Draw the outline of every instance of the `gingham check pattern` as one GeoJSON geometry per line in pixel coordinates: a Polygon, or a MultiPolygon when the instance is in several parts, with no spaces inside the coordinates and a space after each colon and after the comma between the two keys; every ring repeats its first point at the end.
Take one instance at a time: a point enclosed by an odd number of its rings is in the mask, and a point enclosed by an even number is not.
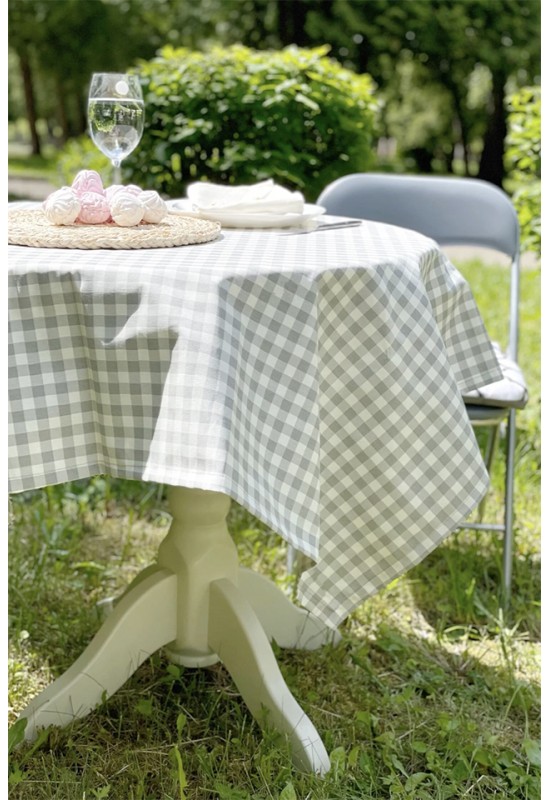
{"type": "Polygon", "coordinates": [[[295,235],[284,231],[223,231],[218,241],[202,245],[139,251],[79,251],[10,247],[9,351],[10,491],[17,491],[102,474],[226,492],[317,563],[301,578],[299,597],[304,606],[333,627],[371,594],[422,559],[466,517],[486,491],[488,480],[460,393],[502,377],[468,285],[431,240],[403,229],[367,222],[356,228],[295,235]]]}

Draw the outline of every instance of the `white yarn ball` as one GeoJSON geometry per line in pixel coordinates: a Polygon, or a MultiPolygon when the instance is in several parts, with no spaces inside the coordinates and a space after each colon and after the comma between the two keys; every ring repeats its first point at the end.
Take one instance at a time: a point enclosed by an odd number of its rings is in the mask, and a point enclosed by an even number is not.
{"type": "Polygon", "coordinates": [[[165,202],[155,190],[148,190],[142,192],[139,198],[144,208],[143,222],[150,223],[159,223],[169,211],[165,202]]]}
{"type": "Polygon", "coordinates": [[[110,204],[113,199],[115,194],[119,192],[124,190],[126,188],[121,184],[115,184],[108,186],[105,190],[105,196],[110,204]]]}
{"type": "Polygon", "coordinates": [[[74,223],[80,213],[81,205],[76,193],[69,186],[65,186],[49,195],[44,202],[42,207],[45,215],[48,221],[56,225],[65,225],[74,223]]]}
{"type": "Polygon", "coordinates": [[[114,222],[119,226],[128,227],[134,226],[139,224],[143,218],[144,212],[144,208],[139,198],[129,193],[119,190],[113,197],[110,206],[111,216],[114,222]]]}

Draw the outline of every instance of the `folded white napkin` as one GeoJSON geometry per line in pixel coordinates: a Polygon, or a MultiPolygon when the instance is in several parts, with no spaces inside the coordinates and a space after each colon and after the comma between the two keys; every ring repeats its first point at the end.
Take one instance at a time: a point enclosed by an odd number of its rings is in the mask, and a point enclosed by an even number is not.
{"type": "Polygon", "coordinates": [[[304,196],[298,191],[293,192],[274,183],[272,178],[253,185],[241,186],[226,186],[203,182],[199,182],[189,185],[187,191],[187,198],[192,202],[194,211],[201,212],[208,212],[217,211],[259,214],[263,213],[276,214],[296,213],[301,214],[304,209],[304,196]]]}

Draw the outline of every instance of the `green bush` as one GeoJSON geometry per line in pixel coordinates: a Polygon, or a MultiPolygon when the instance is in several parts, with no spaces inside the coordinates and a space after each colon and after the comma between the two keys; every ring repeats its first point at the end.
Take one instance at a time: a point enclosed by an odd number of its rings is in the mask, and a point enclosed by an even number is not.
{"type": "Polygon", "coordinates": [[[281,51],[257,51],[238,45],[227,49],[215,48],[207,53],[165,47],[155,59],[139,65],[146,99],[147,121],[142,141],[133,158],[135,183],[146,184],[171,196],[181,195],[187,183],[201,178],[226,183],[245,183],[270,177],[289,187],[302,190],[309,199],[315,199],[326,184],[344,173],[366,169],[373,164],[374,129],[377,105],[370,76],[354,74],[326,56],[328,48],[307,50],[291,47],[281,51]]]}
{"type": "Polygon", "coordinates": [[[514,188],[513,199],[517,209],[520,223],[522,248],[537,253],[540,260],[541,249],[541,87],[525,87],[509,97],[509,133],[507,139],[507,158],[511,181],[514,188]]]}
{"type": "MultiPolygon", "coordinates": [[[[328,48],[304,49],[290,47],[280,51],[257,51],[237,45],[226,49],[217,47],[205,53],[165,47],[150,61],[141,62],[138,66],[146,105],[146,123],[142,140],[134,152],[123,164],[123,179],[158,191],[169,197],[183,196],[188,182],[204,179],[226,184],[255,182],[269,177],[289,188],[303,191],[307,199],[314,200],[326,184],[345,173],[367,170],[374,164],[375,128],[378,104],[373,95],[374,85],[370,76],[355,74],[327,56],[328,48]]],[[[68,182],[81,167],[75,157],[79,147],[62,155],[62,168],[68,182]]],[[[85,148],[86,164],[90,168],[90,150],[85,148]]]]}
{"type": "Polygon", "coordinates": [[[87,134],[70,140],[59,153],[56,163],[57,171],[60,177],[60,182],[69,185],[80,170],[96,170],[101,176],[105,187],[113,182],[113,169],[109,160],[94,144],[87,134]]]}

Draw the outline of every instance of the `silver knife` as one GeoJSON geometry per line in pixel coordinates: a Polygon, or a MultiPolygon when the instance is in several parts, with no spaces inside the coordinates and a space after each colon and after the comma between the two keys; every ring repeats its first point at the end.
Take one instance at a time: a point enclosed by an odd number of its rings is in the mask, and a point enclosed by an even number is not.
{"type": "Polygon", "coordinates": [[[297,235],[306,234],[328,230],[332,230],[360,226],[364,220],[351,219],[349,220],[344,220],[333,223],[322,223],[315,227],[287,232],[281,235],[297,235]]]}

